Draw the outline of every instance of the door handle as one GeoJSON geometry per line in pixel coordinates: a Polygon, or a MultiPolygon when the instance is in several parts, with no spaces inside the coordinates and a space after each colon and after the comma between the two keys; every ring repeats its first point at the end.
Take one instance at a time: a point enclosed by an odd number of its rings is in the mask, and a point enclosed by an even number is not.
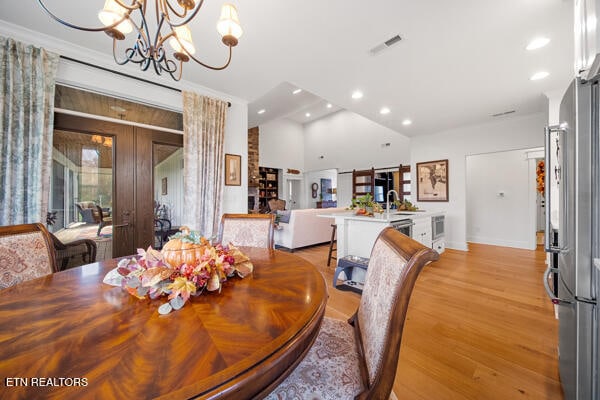
{"type": "Polygon", "coordinates": [[[564,304],[570,304],[571,302],[567,300],[562,299],[556,296],[553,292],[550,287],[549,280],[550,274],[555,273],[557,278],[559,273],[559,268],[555,268],[548,266],[544,273],[543,280],[545,290],[552,303],[557,305],[564,304]]]}
{"type": "Polygon", "coordinates": [[[130,211],[126,210],[122,212],[122,219],[123,223],[115,225],[113,225],[113,228],[122,228],[130,226],[130,211]]]}
{"type": "MultiPolygon", "coordinates": [[[[549,126],[545,128],[545,152],[544,156],[545,170],[546,170],[544,183],[545,211],[545,220],[544,243],[545,251],[552,253],[559,253],[561,248],[552,244],[551,237],[551,214],[552,210],[551,185],[551,166],[550,162],[551,156],[551,147],[552,133],[557,133],[558,135],[566,133],[566,128],[562,126],[559,125],[555,126],[549,126]]],[[[557,183],[560,173],[560,166],[556,166],[554,171],[557,176],[557,183]]],[[[558,140],[557,142],[557,154],[558,152],[558,140]]]]}

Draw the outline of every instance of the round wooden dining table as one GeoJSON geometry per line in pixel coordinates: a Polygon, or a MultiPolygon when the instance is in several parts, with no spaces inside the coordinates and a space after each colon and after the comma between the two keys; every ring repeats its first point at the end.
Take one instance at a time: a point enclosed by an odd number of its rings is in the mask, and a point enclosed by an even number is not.
{"type": "Polygon", "coordinates": [[[137,299],[119,288],[102,283],[104,275],[118,264],[116,259],[89,264],[23,283],[0,291],[0,398],[111,399],[187,399],[191,398],[228,399],[259,398],[268,393],[291,372],[302,359],[315,339],[324,316],[327,294],[323,277],[312,264],[295,255],[275,250],[239,247],[254,263],[254,273],[243,279],[234,276],[225,282],[221,292],[205,292],[191,299],[179,310],[161,316],[156,309],[167,299],[137,299]]]}

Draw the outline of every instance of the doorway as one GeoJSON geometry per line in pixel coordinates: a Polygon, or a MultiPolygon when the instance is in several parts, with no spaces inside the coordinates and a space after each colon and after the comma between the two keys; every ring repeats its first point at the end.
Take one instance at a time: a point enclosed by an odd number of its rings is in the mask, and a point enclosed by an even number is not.
{"type": "Polygon", "coordinates": [[[544,245],[545,223],[545,209],[544,186],[545,171],[544,160],[543,158],[535,159],[536,169],[536,245],[544,245]]]}
{"type": "Polygon", "coordinates": [[[536,224],[538,211],[536,205],[537,194],[535,184],[535,161],[541,151],[535,148],[531,149],[514,150],[472,155],[466,156],[466,230],[468,242],[527,249],[532,250],[536,249],[536,224]]]}
{"type": "MultiPolygon", "coordinates": [[[[91,139],[95,137],[110,139],[112,154],[112,165],[103,167],[110,169],[111,182],[105,183],[104,187],[112,186],[112,191],[106,190],[110,199],[110,223],[112,227],[112,257],[117,257],[135,254],[137,248],[146,248],[154,243],[155,234],[154,171],[155,145],[166,145],[182,148],[184,136],[176,134],[135,126],[76,116],[56,113],[55,118],[55,131],[71,137],[82,137],[91,139]]],[[[67,195],[79,202],[85,200],[95,203],[99,202],[104,203],[108,202],[106,193],[101,200],[98,196],[91,195],[90,199],[82,199],[83,191],[77,196],[67,195]]],[[[62,211],[75,216],[74,208],[65,206],[62,211]]]]}
{"type": "Polygon", "coordinates": [[[155,226],[154,243],[153,247],[156,249],[162,249],[163,245],[168,241],[168,237],[175,233],[184,222],[183,217],[184,204],[183,175],[183,148],[172,144],[153,143],[153,164],[154,186],[154,214],[155,226]]]}
{"type": "Polygon", "coordinates": [[[301,200],[301,195],[302,179],[295,179],[287,178],[286,181],[287,185],[286,190],[286,200],[288,205],[287,209],[292,210],[301,208],[300,202],[301,200]]]}

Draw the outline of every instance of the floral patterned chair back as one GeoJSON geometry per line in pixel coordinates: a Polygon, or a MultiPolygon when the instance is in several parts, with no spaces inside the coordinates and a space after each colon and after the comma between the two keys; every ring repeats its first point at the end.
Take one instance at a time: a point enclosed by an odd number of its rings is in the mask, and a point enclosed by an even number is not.
{"type": "Polygon", "coordinates": [[[231,243],[236,246],[243,246],[267,248],[273,248],[273,236],[275,214],[223,214],[219,231],[219,241],[224,245],[231,243]]]}
{"type": "Polygon", "coordinates": [[[56,272],[55,251],[49,233],[43,225],[37,223],[35,224],[28,224],[0,227],[0,290],[9,287],[24,281],[47,275],[56,272]]]}
{"type": "Polygon", "coordinates": [[[351,399],[388,399],[391,394],[396,372],[404,323],[411,294],[418,275],[427,262],[438,260],[439,254],[391,228],[387,228],[381,232],[373,247],[365,279],[365,284],[358,310],[347,322],[329,318],[324,318],[319,335],[305,357],[287,378],[265,398],[271,400],[286,398],[351,399]]]}

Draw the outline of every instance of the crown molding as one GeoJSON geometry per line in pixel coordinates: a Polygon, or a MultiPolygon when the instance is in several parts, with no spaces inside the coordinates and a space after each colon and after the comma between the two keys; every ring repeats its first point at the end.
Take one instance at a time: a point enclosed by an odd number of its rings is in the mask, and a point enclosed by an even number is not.
{"type": "MultiPolygon", "coordinates": [[[[119,70],[127,74],[134,75],[139,74],[139,68],[133,65],[118,66],[113,61],[112,56],[81,46],[0,19],[0,35],[13,38],[22,42],[38,46],[61,55],[113,70],[119,70]]],[[[152,79],[167,86],[181,90],[194,91],[198,93],[240,105],[247,106],[247,100],[200,85],[183,79],[177,82],[165,76],[153,75],[152,79]]],[[[111,79],[116,79],[126,81],[130,84],[134,80],[111,73],[111,79]]],[[[65,65],[69,68],[76,68],[75,63],[61,59],[61,66],[65,65]]],[[[141,99],[131,96],[131,100],[136,100],[150,103],[151,99],[141,99]]],[[[76,82],[69,81],[63,82],[73,86],[77,86],[76,82]]],[[[81,69],[85,69],[91,72],[94,68],[81,66],[81,69]]],[[[137,86],[146,85],[142,82],[135,81],[137,86]]],[[[112,93],[122,98],[123,93],[112,93]]],[[[154,87],[153,93],[159,87],[154,87]]],[[[104,75],[110,72],[103,71],[104,75]]],[[[111,95],[110,91],[104,92],[111,95]]],[[[165,87],[163,91],[169,91],[165,87]]]]}

